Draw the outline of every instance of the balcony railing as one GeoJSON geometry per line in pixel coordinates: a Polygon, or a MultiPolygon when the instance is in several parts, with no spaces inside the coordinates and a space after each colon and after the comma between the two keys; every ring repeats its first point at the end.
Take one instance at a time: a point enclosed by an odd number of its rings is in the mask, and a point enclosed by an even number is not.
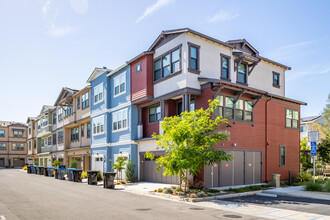
{"type": "Polygon", "coordinates": [[[38,133],[37,137],[41,137],[49,133],[52,133],[52,125],[50,124],[46,126],[39,129],[38,130],[37,135],[38,133]]]}

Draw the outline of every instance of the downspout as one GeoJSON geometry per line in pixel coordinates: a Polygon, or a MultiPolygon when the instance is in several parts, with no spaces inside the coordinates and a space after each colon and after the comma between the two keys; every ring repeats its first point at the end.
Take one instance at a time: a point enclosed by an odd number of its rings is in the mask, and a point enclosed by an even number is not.
{"type": "Polygon", "coordinates": [[[268,102],[272,100],[272,96],[269,97],[271,98],[266,101],[265,112],[265,170],[266,182],[268,179],[268,102]]]}

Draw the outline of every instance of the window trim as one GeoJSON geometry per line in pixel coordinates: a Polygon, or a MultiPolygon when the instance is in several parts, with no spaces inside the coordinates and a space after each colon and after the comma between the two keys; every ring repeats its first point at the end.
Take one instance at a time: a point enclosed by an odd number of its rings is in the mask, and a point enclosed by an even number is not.
{"type": "Polygon", "coordinates": [[[227,55],[221,53],[220,56],[220,60],[221,58],[220,63],[221,63],[220,68],[220,79],[223,80],[231,81],[231,57],[227,55]],[[223,58],[227,58],[228,60],[228,78],[224,78],[223,75],[223,58]]]}
{"type": "Polygon", "coordinates": [[[273,77],[273,87],[280,88],[280,73],[272,71],[274,72],[272,72],[273,76],[272,74],[273,77]],[[274,82],[275,82],[274,76],[277,75],[278,77],[278,84],[277,86],[274,82]]]}
{"type": "Polygon", "coordinates": [[[121,73],[120,74],[113,78],[113,92],[114,96],[112,97],[117,97],[121,95],[126,93],[127,82],[127,78],[126,71],[125,71],[121,73]],[[122,75],[125,75],[125,86],[124,88],[126,89],[122,92],[120,92],[120,86],[122,83],[121,84],[120,79],[122,75]],[[119,79],[119,92],[117,95],[115,92],[115,87],[116,89],[115,82],[115,81],[118,77],[119,79]]]}
{"type": "Polygon", "coordinates": [[[190,42],[187,42],[188,46],[188,72],[190,72],[196,74],[200,74],[201,70],[200,72],[200,46],[190,42]],[[195,70],[196,69],[191,69],[191,47],[193,47],[197,49],[197,69],[195,70]]]}
{"type": "MultiPolygon", "coordinates": [[[[126,109],[123,109],[113,112],[111,116],[112,118],[111,123],[112,121],[112,133],[118,132],[126,130],[128,130],[129,125],[128,120],[128,112],[129,114],[128,108],[124,108],[126,109]],[[123,112],[126,111],[126,118],[127,122],[126,123],[126,127],[124,128],[114,130],[113,127],[114,122],[113,118],[114,114],[118,114],[123,112]]],[[[117,122],[118,124],[118,119],[117,122]]],[[[123,121],[122,119],[121,121],[123,121]]],[[[118,128],[118,125],[117,126],[118,128]]]]}
{"type": "Polygon", "coordinates": [[[101,116],[96,117],[92,119],[92,124],[91,126],[92,134],[93,136],[97,136],[105,134],[105,124],[106,126],[105,119],[105,115],[101,115],[101,116]],[[97,133],[95,135],[94,131],[94,128],[93,123],[94,123],[93,121],[99,119],[99,118],[103,118],[103,132],[97,133]]]}
{"type": "Polygon", "coordinates": [[[286,167],[286,157],[287,159],[286,154],[286,145],[280,145],[279,148],[279,166],[282,167],[286,167]],[[281,163],[281,149],[284,148],[284,154],[285,152],[284,157],[284,164],[281,163]]]}
{"type": "Polygon", "coordinates": [[[236,83],[242,84],[243,85],[248,86],[248,64],[246,62],[242,62],[237,66],[236,77],[236,83]],[[245,78],[245,82],[242,82],[238,81],[239,67],[239,65],[242,65],[240,64],[245,65],[245,71],[246,69],[245,78]]]}
{"type": "Polygon", "coordinates": [[[99,83],[98,85],[94,86],[93,91],[93,97],[94,105],[96,105],[100,103],[105,99],[103,99],[104,97],[104,87],[103,82],[99,83]],[[98,98],[98,100],[99,101],[95,102],[95,97],[96,96],[95,92],[96,88],[100,87],[101,86],[102,88],[102,99],[99,99],[99,95],[100,93],[97,94],[98,98]]]}
{"type": "Polygon", "coordinates": [[[141,61],[135,64],[135,71],[136,73],[140,73],[142,70],[142,62],[141,61]],[[140,70],[138,72],[137,67],[140,66],[140,70]]]}
{"type": "Polygon", "coordinates": [[[162,114],[161,104],[160,103],[156,103],[158,104],[155,104],[146,108],[148,108],[148,124],[153,124],[158,123],[162,120],[161,119],[159,120],[158,121],[156,117],[155,120],[156,121],[150,122],[150,117],[149,119],[150,114],[149,111],[150,113],[150,108],[156,107],[156,109],[159,105],[160,109],[160,114],[162,114]]]}
{"type": "Polygon", "coordinates": [[[153,70],[153,83],[156,84],[170,78],[175,76],[181,73],[182,71],[182,44],[181,44],[164,53],[153,59],[153,65],[156,61],[160,60],[161,62],[161,67],[160,69],[162,77],[163,75],[163,69],[162,58],[169,54],[170,54],[170,66],[171,72],[168,76],[164,77],[159,78],[161,79],[155,80],[154,69],[153,70]],[[175,51],[175,50],[179,49],[179,70],[175,72],[172,73],[172,58],[171,53],[175,51]]]}
{"type": "Polygon", "coordinates": [[[285,116],[284,120],[285,128],[288,129],[292,129],[297,130],[298,128],[300,132],[300,111],[295,109],[289,108],[286,107],[285,110],[285,116]],[[291,123],[291,127],[288,127],[286,123],[287,115],[287,110],[292,110],[292,116],[291,123]],[[298,117],[297,121],[298,125],[297,123],[297,128],[294,128],[293,125],[293,111],[297,111],[298,113],[298,117]]]}

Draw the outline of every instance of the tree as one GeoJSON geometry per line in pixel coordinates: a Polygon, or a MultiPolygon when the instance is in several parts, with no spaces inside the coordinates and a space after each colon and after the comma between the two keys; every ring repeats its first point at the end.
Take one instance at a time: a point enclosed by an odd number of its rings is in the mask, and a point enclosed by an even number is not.
{"type": "Polygon", "coordinates": [[[322,140],[318,143],[317,150],[318,158],[322,160],[323,162],[330,163],[330,136],[326,137],[328,138],[322,140]]]}
{"type": "Polygon", "coordinates": [[[118,181],[119,173],[120,171],[121,177],[121,181],[122,179],[122,170],[123,170],[126,163],[125,161],[125,157],[123,156],[121,156],[116,159],[114,164],[113,165],[112,169],[118,170],[117,171],[117,179],[118,181]]]}
{"type": "MultiPolygon", "coordinates": [[[[179,175],[185,180],[185,194],[188,183],[188,173],[194,176],[198,173],[203,166],[208,166],[232,159],[231,155],[227,155],[224,151],[215,149],[214,146],[220,141],[227,140],[227,136],[218,130],[227,124],[227,120],[222,118],[221,116],[213,117],[213,113],[219,103],[218,99],[213,101],[209,101],[209,108],[204,110],[203,108],[193,111],[187,112],[189,111],[182,112],[180,116],[165,117],[161,125],[163,132],[161,135],[153,134],[153,137],[157,139],[157,145],[166,151],[165,155],[160,157],[155,160],[157,164],[155,169],[159,172],[162,167],[164,168],[164,175],[179,175]]],[[[146,158],[154,159],[154,155],[151,151],[146,153],[146,158]]]]}
{"type": "Polygon", "coordinates": [[[52,164],[54,167],[59,167],[57,166],[62,165],[62,163],[57,160],[54,160],[52,164]]]}
{"type": "Polygon", "coordinates": [[[308,169],[313,167],[313,165],[310,161],[310,156],[309,151],[310,149],[308,145],[307,137],[305,137],[301,140],[300,145],[300,151],[301,149],[300,156],[300,162],[302,166],[302,170],[305,171],[308,169]],[[307,151],[309,152],[306,152],[307,151]]]}
{"type": "Polygon", "coordinates": [[[76,159],[73,159],[70,164],[70,168],[77,168],[77,163],[76,159]]]}
{"type": "Polygon", "coordinates": [[[129,160],[126,166],[125,174],[126,180],[131,182],[135,180],[135,168],[134,164],[132,160],[129,160]]]}
{"type": "Polygon", "coordinates": [[[323,114],[326,119],[328,127],[329,125],[330,127],[330,94],[329,92],[327,103],[323,110],[323,114]]]}

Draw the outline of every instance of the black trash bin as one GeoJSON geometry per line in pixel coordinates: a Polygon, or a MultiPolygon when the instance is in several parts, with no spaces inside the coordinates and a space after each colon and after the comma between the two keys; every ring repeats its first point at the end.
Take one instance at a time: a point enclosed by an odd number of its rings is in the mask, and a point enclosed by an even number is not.
{"type": "Polygon", "coordinates": [[[57,178],[58,180],[58,170],[59,169],[55,168],[55,176],[54,174],[56,180],[57,178]]]}
{"type": "Polygon", "coordinates": [[[87,171],[88,177],[88,185],[97,185],[97,175],[99,171],[87,171]]]}
{"type": "Polygon", "coordinates": [[[49,167],[47,168],[48,172],[48,176],[50,177],[54,177],[54,173],[55,167],[49,167]]]}
{"type": "Polygon", "coordinates": [[[73,171],[77,169],[75,168],[69,168],[68,167],[67,172],[68,181],[73,181],[73,171]]]}
{"type": "Polygon", "coordinates": [[[44,173],[44,167],[42,166],[38,166],[38,173],[39,175],[43,175],[44,173]]]}
{"type": "Polygon", "coordinates": [[[58,175],[58,179],[63,180],[65,180],[64,174],[65,176],[66,170],[65,165],[60,165],[58,169],[57,170],[58,175]]]}
{"type": "Polygon", "coordinates": [[[31,167],[31,174],[34,174],[35,172],[35,166],[33,164],[31,167]]]}
{"type": "Polygon", "coordinates": [[[37,175],[38,175],[38,166],[34,166],[34,174],[37,175]]]}
{"type": "Polygon", "coordinates": [[[46,166],[44,169],[44,176],[48,176],[48,168],[46,166]]]}
{"type": "Polygon", "coordinates": [[[82,170],[73,170],[73,181],[76,182],[81,182],[82,181],[81,178],[82,170]]]}
{"type": "Polygon", "coordinates": [[[31,166],[27,166],[27,173],[30,174],[32,173],[31,168],[32,170],[31,166]]]}
{"type": "Polygon", "coordinates": [[[105,188],[114,189],[115,187],[114,182],[116,174],[115,172],[105,172],[103,175],[104,178],[103,183],[104,181],[103,187],[105,188]]]}

